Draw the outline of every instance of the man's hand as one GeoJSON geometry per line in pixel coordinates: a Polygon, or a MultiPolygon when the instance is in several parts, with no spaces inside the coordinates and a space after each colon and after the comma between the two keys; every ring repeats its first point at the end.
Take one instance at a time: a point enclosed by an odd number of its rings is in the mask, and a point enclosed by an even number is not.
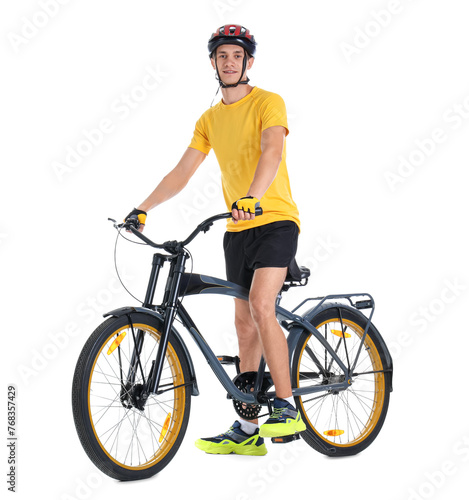
{"type": "Polygon", "coordinates": [[[253,220],[255,217],[255,212],[256,208],[260,207],[260,201],[256,198],[251,196],[247,196],[239,199],[232,204],[232,217],[235,224],[236,224],[238,220],[253,220]]]}
{"type": "Polygon", "coordinates": [[[140,232],[143,232],[146,220],[147,212],[137,209],[134,208],[129,214],[125,217],[124,222],[129,222],[133,224],[140,232]]]}

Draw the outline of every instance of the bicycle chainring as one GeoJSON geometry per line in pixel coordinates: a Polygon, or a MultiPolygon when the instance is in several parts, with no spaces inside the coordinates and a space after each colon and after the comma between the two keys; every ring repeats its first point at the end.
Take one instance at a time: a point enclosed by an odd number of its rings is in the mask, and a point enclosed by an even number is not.
{"type": "MultiPolygon", "coordinates": [[[[233,403],[236,413],[242,418],[246,420],[253,420],[257,418],[262,408],[262,405],[248,404],[244,403],[237,400],[233,399],[233,403]]],[[[245,393],[252,392],[257,374],[257,372],[244,372],[237,375],[233,380],[234,383],[239,390],[245,393]]]]}

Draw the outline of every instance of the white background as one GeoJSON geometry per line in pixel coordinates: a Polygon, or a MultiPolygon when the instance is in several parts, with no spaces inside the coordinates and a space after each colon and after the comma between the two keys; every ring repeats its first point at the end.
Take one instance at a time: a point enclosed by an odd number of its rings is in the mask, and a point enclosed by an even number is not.
{"type": "MultiPolygon", "coordinates": [[[[467,190],[469,91],[467,3],[462,0],[325,1],[225,0],[46,1],[1,2],[1,208],[0,225],[3,427],[5,436],[7,385],[14,382],[18,389],[18,498],[116,498],[170,495],[179,498],[201,493],[207,498],[232,499],[341,496],[356,499],[464,498],[468,489],[469,433],[465,380],[469,342],[466,320],[468,283],[467,190]],[[266,457],[210,456],[194,448],[195,439],[225,431],[233,421],[231,403],[188,337],[202,394],[194,399],[186,438],[172,462],[156,477],[139,483],[120,483],[100,475],[82,450],[73,425],[70,394],[74,365],[87,337],[101,321],[101,314],[115,307],[138,304],[117,285],[113,263],[115,232],[106,217],[123,218],[177,162],[190,141],[195,121],[209,105],[217,88],[205,45],[215,28],[228,22],[241,23],[250,29],[258,42],[258,55],[250,75],[253,84],[282,95],[289,111],[288,164],[294,197],[299,207],[302,225],[297,261],[312,268],[312,277],[307,288],[290,292],[284,303],[292,306],[304,298],[328,293],[371,292],[377,305],[374,322],[392,350],[395,365],[394,390],[384,428],[373,445],[357,457],[329,460],[302,443],[271,446],[266,457]],[[82,156],[80,164],[58,172],[57,167],[104,120],[109,129],[82,156]],[[159,76],[153,90],[141,91],[150,66],[159,76]],[[393,185],[386,179],[390,172],[399,177],[393,185]],[[124,105],[126,93],[139,99],[124,105]],[[414,163],[403,168],[402,157],[414,163]]],[[[182,194],[150,214],[145,232],[156,240],[182,238],[206,216],[224,211],[215,158],[212,152],[182,194]]],[[[187,305],[217,353],[236,354],[231,301],[188,297],[187,305]]],[[[151,257],[150,250],[123,242],[119,247],[118,265],[134,295],[143,296],[151,257]]],[[[224,276],[221,223],[191,246],[195,271],[224,276]]],[[[1,490],[6,491],[6,437],[3,446],[1,490]]]]}

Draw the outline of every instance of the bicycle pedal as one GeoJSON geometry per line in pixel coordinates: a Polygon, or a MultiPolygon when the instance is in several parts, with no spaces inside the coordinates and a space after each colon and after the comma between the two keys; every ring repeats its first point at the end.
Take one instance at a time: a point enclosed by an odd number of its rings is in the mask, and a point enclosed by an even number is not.
{"type": "Polygon", "coordinates": [[[286,436],[278,437],[271,438],[272,443],[288,443],[299,439],[300,438],[300,434],[295,434],[286,436]]]}
{"type": "Polygon", "coordinates": [[[221,365],[234,365],[236,368],[237,373],[241,373],[239,368],[240,364],[240,359],[238,356],[234,356],[219,355],[217,358],[221,365]]]}
{"type": "Polygon", "coordinates": [[[239,358],[236,356],[227,356],[221,355],[223,356],[217,356],[218,361],[223,365],[226,365],[239,363],[239,358]]]}

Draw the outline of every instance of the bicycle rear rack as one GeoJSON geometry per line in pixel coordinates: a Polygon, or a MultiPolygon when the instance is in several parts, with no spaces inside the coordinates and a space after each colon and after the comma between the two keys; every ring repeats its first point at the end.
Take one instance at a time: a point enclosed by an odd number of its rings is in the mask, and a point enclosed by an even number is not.
{"type": "MultiPolygon", "coordinates": [[[[370,315],[367,319],[367,323],[362,336],[356,357],[350,369],[351,373],[355,369],[359,355],[363,346],[371,321],[375,308],[374,298],[369,293],[354,293],[350,294],[328,295],[324,297],[308,298],[303,301],[294,308],[291,312],[293,313],[296,311],[306,303],[310,301],[320,301],[312,310],[308,311],[308,316],[313,317],[315,312],[328,300],[341,299],[346,299],[352,307],[358,310],[371,309],[370,315]],[[351,299],[354,297],[366,297],[369,299],[356,300],[355,302],[351,299]]],[[[337,307],[341,307],[339,303],[337,307]]]]}
{"type": "Polygon", "coordinates": [[[333,299],[347,299],[352,307],[354,307],[357,309],[363,309],[372,308],[371,317],[374,312],[375,305],[374,304],[374,300],[370,294],[366,293],[355,293],[351,294],[328,295],[324,297],[308,298],[303,301],[294,308],[291,312],[293,313],[306,303],[309,301],[314,301],[318,300],[320,301],[316,306],[311,312],[311,314],[315,312],[325,301],[333,299]],[[364,300],[353,302],[351,297],[368,297],[368,300],[364,300]]]}

